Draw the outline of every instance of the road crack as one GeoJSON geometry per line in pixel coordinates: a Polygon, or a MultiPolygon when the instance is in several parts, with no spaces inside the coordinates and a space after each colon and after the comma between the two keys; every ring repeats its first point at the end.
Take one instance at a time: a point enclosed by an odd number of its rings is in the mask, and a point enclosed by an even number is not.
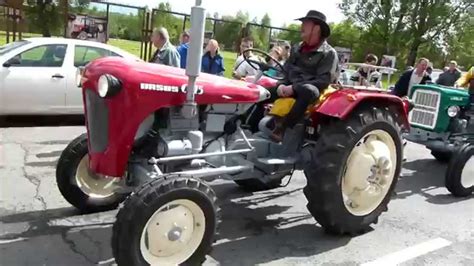
{"type": "Polygon", "coordinates": [[[47,209],[47,205],[45,199],[41,196],[40,195],[40,190],[41,180],[36,177],[28,174],[26,170],[26,166],[27,160],[29,153],[27,149],[24,145],[25,144],[18,144],[20,147],[24,152],[23,165],[22,169],[24,177],[32,184],[35,186],[35,194],[34,199],[38,200],[41,204],[43,209],[45,210],[47,209]]]}
{"type": "Polygon", "coordinates": [[[93,243],[93,244],[96,248],[98,251],[98,258],[102,258],[103,251],[102,247],[102,243],[100,241],[94,240],[91,236],[87,234],[85,230],[81,230],[80,232],[79,230],[79,234],[83,236],[88,240],[93,243]]]}
{"type": "Polygon", "coordinates": [[[67,232],[63,232],[61,235],[61,236],[63,240],[69,247],[71,251],[80,256],[84,258],[85,260],[93,265],[97,264],[96,263],[84,254],[78,250],[76,243],[72,240],[67,238],[67,232]]]}

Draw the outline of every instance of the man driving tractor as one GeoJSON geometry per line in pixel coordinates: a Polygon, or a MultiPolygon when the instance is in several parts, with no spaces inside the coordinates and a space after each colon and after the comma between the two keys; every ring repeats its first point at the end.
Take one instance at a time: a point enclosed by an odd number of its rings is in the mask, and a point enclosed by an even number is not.
{"type": "MultiPolygon", "coordinates": [[[[284,65],[284,70],[287,74],[285,80],[279,81],[275,89],[271,90],[271,98],[265,103],[272,102],[278,97],[295,97],[295,102],[287,116],[283,119],[282,123],[277,125],[271,137],[274,141],[279,142],[281,141],[286,128],[293,128],[303,117],[309,105],[317,100],[322,92],[328,87],[330,83],[335,81],[338,58],[335,49],[328,44],[326,40],[330,35],[330,28],[326,21],[326,17],[323,13],[314,10],[310,10],[305,17],[297,19],[301,21],[301,34],[302,42],[293,47],[289,58],[284,65]]],[[[260,106],[259,112],[263,114],[263,106],[260,106]]]]}

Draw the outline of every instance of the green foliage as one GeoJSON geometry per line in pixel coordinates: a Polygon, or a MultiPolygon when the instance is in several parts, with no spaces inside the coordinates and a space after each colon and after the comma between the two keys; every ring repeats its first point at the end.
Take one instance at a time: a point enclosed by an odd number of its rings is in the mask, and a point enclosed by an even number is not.
{"type": "MultiPolygon", "coordinates": [[[[343,0],[340,6],[344,14],[363,30],[358,42],[362,49],[356,49],[356,54],[364,50],[363,53],[372,52],[378,55],[387,54],[397,56],[398,67],[403,69],[405,65],[413,65],[417,57],[428,56],[436,64],[442,64],[446,57],[460,58],[459,49],[449,48],[457,45],[455,41],[444,42],[448,36],[463,34],[466,28],[473,27],[462,21],[472,17],[472,10],[474,3],[470,0],[449,1],[441,0],[422,0],[418,1],[406,0],[392,0],[371,1],[343,0]],[[449,54],[442,55],[446,50],[449,54]]],[[[461,41],[462,46],[470,42],[461,41]]]]}
{"type": "Polygon", "coordinates": [[[296,24],[290,24],[290,25],[286,27],[289,31],[282,31],[277,34],[276,38],[278,39],[290,41],[292,44],[299,43],[301,40],[300,33],[300,25],[296,24]]]}

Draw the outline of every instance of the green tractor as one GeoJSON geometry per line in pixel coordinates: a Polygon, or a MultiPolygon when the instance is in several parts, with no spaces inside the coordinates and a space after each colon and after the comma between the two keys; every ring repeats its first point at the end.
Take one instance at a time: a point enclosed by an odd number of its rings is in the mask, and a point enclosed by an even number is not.
{"type": "Polygon", "coordinates": [[[474,115],[471,110],[468,90],[446,87],[434,84],[429,84],[425,85],[414,85],[409,95],[414,106],[409,115],[411,130],[404,137],[409,141],[423,145],[430,149],[432,154],[438,161],[447,163],[458,146],[465,142],[465,134],[469,132],[473,132],[474,122],[474,115]]]}

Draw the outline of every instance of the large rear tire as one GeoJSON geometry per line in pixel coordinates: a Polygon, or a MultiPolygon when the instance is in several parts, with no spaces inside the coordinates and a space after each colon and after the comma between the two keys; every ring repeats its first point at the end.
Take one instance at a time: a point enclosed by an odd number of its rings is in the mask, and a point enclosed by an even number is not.
{"type": "Polygon", "coordinates": [[[117,183],[120,182],[120,179],[111,179],[96,175],[90,172],[88,166],[88,151],[87,134],[82,134],[73,140],[65,149],[60,156],[57,164],[56,173],[56,181],[59,189],[63,197],[71,204],[82,212],[96,212],[109,210],[117,208],[118,204],[124,200],[127,195],[114,192],[117,183]]]}
{"type": "Polygon", "coordinates": [[[112,244],[112,251],[118,265],[136,266],[147,265],[201,265],[205,260],[205,256],[210,253],[217,229],[220,211],[216,204],[216,195],[209,185],[198,179],[187,176],[169,176],[166,178],[153,180],[145,184],[127,199],[117,215],[117,219],[113,227],[112,244]]]}
{"type": "Polygon", "coordinates": [[[369,230],[371,224],[376,223],[381,213],[387,210],[387,206],[398,179],[401,169],[403,154],[402,141],[400,129],[392,112],[382,107],[372,107],[365,105],[360,107],[346,120],[332,120],[321,127],[320,138],[312,151],[312,162],[306,168],[307,185],[304,189],[304,193],[308,201],[307,208],[321,226],[331,233],[355,235],[369,230]]]}
{"type": "Polygon", "coordinates": [[[464,144],[460,149],[456,151],[448,166],[445,179],[445,185],[447,189],[451,192],[453,196],[458,197],[466,197],[472,195],[474,192],[474,144],[464,144]]]}

